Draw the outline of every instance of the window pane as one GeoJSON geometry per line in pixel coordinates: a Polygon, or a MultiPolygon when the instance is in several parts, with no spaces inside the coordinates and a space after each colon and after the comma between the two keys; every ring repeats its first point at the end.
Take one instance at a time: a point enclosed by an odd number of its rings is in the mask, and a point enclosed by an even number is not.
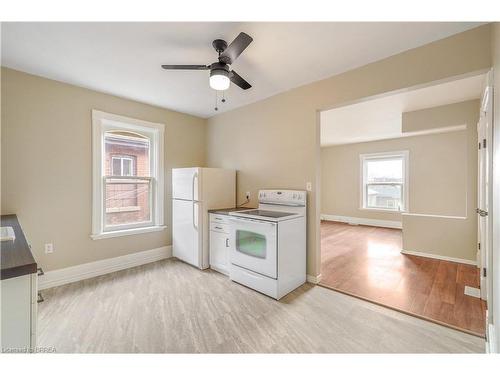
{"type": "Polygon", "coordinates": [[[366,184],[366,206],[369,208],[378,208],[398,210],[403,210],[402,203],[402,185],[393,185],[375,184],[377,185],[370,184],[366,184]]]}
{"type": "Polygon", "coordinates": [[[122,175],[125,176],[131,176],[133,175],[132,170],[132,159],[124,158],[123,161],[123,168],[122,175]]]}
{"type": "Polygon", "coordinates": [[[372,182],[394,182],[403,183],[403,162],[402,158],[393,159],[388,159],[366,160],[366,171],[367,183],[372,182]]]}
{"type": "Polygon", "coordinates": [[[119,158],[112,158],[112,170],[111,174],[115,176],[120,176],[122,175],[121,168],[121,159],[119,158]]]}
{"type": "Polygon", "coordinates": [[[146,223],[151,221],[150,200],[151,189],[149,180],[144,180],[132,178],[127,180],[110,179],[106,179],[105,188],[106,209],[105,218],[105,225],[108,226],[146,223]]]}
{"type": "Polygon", "coordinates": [[[260,258],[266,258],[266,239],[263,235],[256,233],[248,231],[241,230],[237,230],[236,235],[236,249],[240,252],[244,253],[248,255],[260,258]]]}
{"type": "Polygon", "coordinates": [[[133,133],[125,132],[105,132],[105,175],[109,176],[113,175],[118,176],[131,176],[150,177],[150,148],[149,139],[145,138],[133,133]],[[119,168],[116,163],[121,163],[119,168]]]}

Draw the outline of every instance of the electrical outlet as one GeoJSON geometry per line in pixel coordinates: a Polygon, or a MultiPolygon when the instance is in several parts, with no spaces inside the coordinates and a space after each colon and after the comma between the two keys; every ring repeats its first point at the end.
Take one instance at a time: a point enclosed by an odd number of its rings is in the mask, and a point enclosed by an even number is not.
{"type": "Polygon", "coordinates": [[[306,185],[306,190],[308,191],[312,191],[312,184],[311,182],[307,182],[306,185]]]}
{"type": "Polygon", "coordinates": [[[49,254],[54,252],[54,248],[52,243],[47,243],[49,244],[45,244],[45,253],[48,254],[49,254]]]}
{"type": "Polygon", "coordinates": [[[249,200],[250,200],[250,193],[248,190],[246,193],[246,199],[249,200]]]}

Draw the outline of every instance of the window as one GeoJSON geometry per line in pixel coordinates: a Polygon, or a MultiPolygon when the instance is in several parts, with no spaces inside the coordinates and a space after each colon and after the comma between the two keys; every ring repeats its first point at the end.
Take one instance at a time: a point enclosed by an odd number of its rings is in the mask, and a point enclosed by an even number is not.
{"type": "Polygon", "coordinates": [[[124,117],[93,110],[93,197],[92,238],[96,239],[163,230],[164,185],[163,178],[163,133],[164,125],[124,117]]]}
{"type": "Polygon", "coordinates": [[[361,167],[361,208],[366,209],[373,209],[395,211],[408,211],[408,151],[373,154],[364,154],[360,155],[361,167]]]}
{"type": "Polygon", "coordinates": [[[131,176],[135,175],[134,168],[134,161],[136,157],[135,155],[133,156],[130,155],[126,156],[112,156],[111,167],[111,174],[114,176],[131,176]]]}

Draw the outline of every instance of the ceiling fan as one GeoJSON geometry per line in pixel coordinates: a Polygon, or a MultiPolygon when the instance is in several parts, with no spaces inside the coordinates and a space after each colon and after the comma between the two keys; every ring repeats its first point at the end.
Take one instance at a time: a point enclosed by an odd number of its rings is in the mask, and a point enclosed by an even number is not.
{"type": "Polygon", "coordinates": [[[210,70],[210,76],[209,83],[211,88],[220,91],[228,89],[231,82],[244,90],[253,87],[244,79],[233,70],[230,70],[230,66],[237,58],[248,46],[254,39],[245,33],[241,32],[228,47],[227,42],[221,39],[215,39],[212,43],[212,45],[219,55],[218,61],[208,65],[162,65],[162,69],[173,70],[210,70]]]}

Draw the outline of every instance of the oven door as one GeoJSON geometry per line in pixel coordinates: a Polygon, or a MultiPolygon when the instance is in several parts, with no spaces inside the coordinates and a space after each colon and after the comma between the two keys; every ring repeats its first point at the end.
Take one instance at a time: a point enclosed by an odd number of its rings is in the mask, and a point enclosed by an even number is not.
{"type": "Polygon", "coordinates": [[[256,220],[243,218],[231,218],[231,242],[230,259],[231,263],[254,272],[273,278],[277,279],[277,223],[256,220]]]}

